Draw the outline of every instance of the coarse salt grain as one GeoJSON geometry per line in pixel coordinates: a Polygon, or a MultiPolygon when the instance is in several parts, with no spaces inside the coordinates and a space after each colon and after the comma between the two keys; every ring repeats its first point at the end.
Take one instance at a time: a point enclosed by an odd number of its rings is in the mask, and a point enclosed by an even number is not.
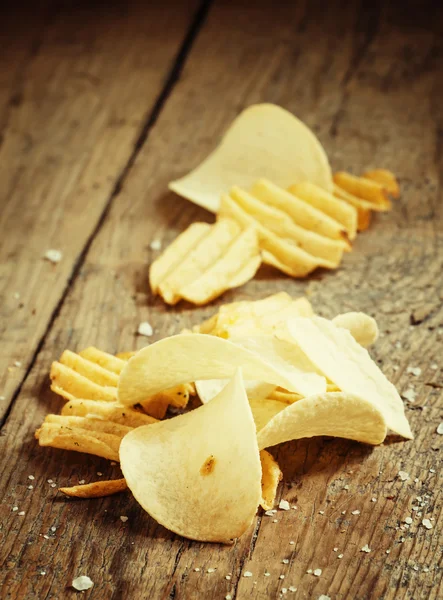
{"type": "Polygon", "coordinates": [[[433,526],[429,519],[424,519],[422,520],[422,524],[427,530],[432,529],[433,526]]]}
{"type": "Polygon", "coordinates": [[[343,515],[347,514],[346,513],[346,510],[345,510],[340,513],[343,515]]]}
{"type": "Polygon", "coordinates": [[[103,475],[103,473],[101,472],[97,472],[97,476],[99,476],[99,477],[103,475]]]}
{"type": "Polygon", "coordinates": [[[373,497],[372,499],[371,497],[371,502],[376,502],[377,500],[377,498],[373,497]]]}
{"type": "Polygon", "coordinates": [[[438,426],[436,430],[437,434],[442,435],[443,435],[443,422],[441,422],[438,426]]]}
{"type": "Polygon", "coordinates": [[[46,575],[46,571],[41,571],[40,574],[42,576],[46,575]]]}
{"type": "Polygon", "coordinates": [[[36,478],[32,475],[28,475],[28,479],[33,480],[36,478]]]}
{"type": "Polygon", "coordinates": [[[366,553],[370,553],[371,551],[371,550],[367,544],[361,548],[361,551],[366,553]]]}
{"type": "Polygon", "coordinates": [[[313,570],[312,572],[312,569],[309,569],[305,572],[308,574],[312,574],[313,570]]]}
{"type": "Polygon", "coordinates": [[[398,472],[398,476],[402,481],[406,481],[410,479],[410,477],[408,473],[404,471],[400,471],[398,472]]]}
{"type": "Polygon", "coordinates": [[[279,577],[279,579],[283,580],[284,578],[285,580],[285,575],[283,574],[282,573],[279,577]]]}
{"type": "Polygon", "coordinates": [[[232,600],[232,596],[229,594],[228,593],[225,597],[225,600],[232,600]]]}
{"type": "Polygon", "coordinates": [[[314,576],[319,577],[320,577],[322,573],[322,569],[320,569],[318,568],[313,571],[314,576]]]}
{"type": "Polygon", "coordinates": [[[146,321],[141,323],[140,324],[137,331],[138,334],[144,336],[148,337],[153,335],[153,329],[150,323],[146,321]]]}
{"type": "Polygon", "coordinates": [[[53,483],[53,480],[52,479],[48,479],[47,482],[49,484],[53,483]]]}
{"type": "Polygon", "coordinates": [[[269,572],[265,572],[264,575],[265,577],[269,577],[270,575],[270,573],[269,572]]]}
{"type": "Polygon", "coordinates": [[[80,576],[73,579],[72,583],[72,587],[77,590],[79,591],[83,591],[92,588],[94,584],[92,580],[87,576],[80,576]]]}
{"type": "Polygon", "coordinates": [[[158,239],[154,239],[149,245],[150,249],[156,251],[160,250],[162,246],[162,242],[158,239]]]}
{"type": "Polygon", "coordinates": [[[13,513],[14,512],[18,511],[18,506],[14,506],[12,509],[13,513]]]}
{"type": "Polygon", "coordinates": [[[288,543],[291,545],[295,545],[295,541],[292,541],[292,540],[288,543]]]}
{"type": "Polygon", "coordinates": [[[319,514],[323,515],[325,513],[323,512],[325,511],[321,510],[320,509],[319,514]]]}
{"type": "Polygon", "coordinates": [[[243,575],[243,577],[248,577],[246,578],[252,577],[253,573],[252,575],[252,572],[248,571],[245,571],[243,575]]]}
{"type": "Polygon", "coordinates": [[[431,468],[429,470],[430,473],[435,473],[435,469],[431,468]]]}
{"type": "Polygon", "coordinates": [[[53,526],[49,529],[53,532],[57,532],[56,531],[57,528],[54,526],[53,526]]]}
{"type": "Polygon", "coordinates": [[[213,573],[217,570],[214,568],[208,568],[207,571],[207,573],[213,573]]]}
{"type": "Polygon", "coordinates": [[[273,516],[274,514],[275,513],[271,510],[268,510],[263,513],[267,516],[273,516]]]}
{"type": "Polygon", "coordinates": [[[25,511],[21,511],[19,512],[18,513],[19,516],[24,516],[25,515],[25,511]]]}
{"type": "Polygon", "coordinates": [[[389,554],[390,552],[390,551],[388,548],[386,551],[386,554],[389,554]]]}
{"type": "Polygon", "coordinates": [[[19,361],[15,361],[14,364],[14,366],[18,368],[22,366],[22,363],[19,361]]]}
{"type": "Polygon", "coordinates": [[[50,484],[50,486],[51,488],[55,488],[56,487],[56,483],[54,483],[50,484]]]}
{"type": "Polygon", "coordinates": [[[282,562],[284,564],[289,564],[289,560],[287,559],[283,559],[282,562]]]}
{"type": "Polygon", "coordinates": [[[339,554],[338,557],[340,559],[342,559],[344,555],[343,554],[339,554]]]}
{"type": "Polygon", "coordinates": [[[43,535],[43,538],[47,540],[49,540],[50,539],[48,535],[43,535]]]}
{"type": "Polygon", "coordinates": [[[120,516],[120,520],[123,522],[127,522],[128,521],[128,517],[126,516],[120,516]]]}
{"type": "Polygon", "coordinates": [[[44,259],[48,260],[54,264],[56,264],[60,262],[63,256],[61,251],[60,250],[52,249],[48,249],[44,255],[44,259]]]}
{"type": "Polygon", "coordinates": [[[413,519],[410,517],[406,517],[405,519],[405,523],[410,525],[411,524],[413,523],[413,519]]]}
{"type": "Polygon", "coordinates": [[[27,486],[29,490],[32,490],[33,489],[33,485],[28,485],[30,486],[27,486]]]}
{"type": "Polygon", "coordinates": [[[331,600],[331,598],[329,596],[321,594],[318,598],[318,600],[331,600]]]}
{"type": "Polygon", "coordinates": [[[231,581],[231,576],[230,575],[226,575],[225,578],[225,579],[229,581],[230,579],[231,581]]]}
{"type": "Polygon", "coordinates": [[[273,523],[277,523],[279,521],[277,519],[273,519],[273,523]]]}
{"type": "Polygon", "coordinates": [[[349,490],[350,486],[349,485],[345,485],[344,488],[345,490],[349,490]]]}
{"type": "Polygon", "coordinates": [[[335,552],[339,551],[338,550],[338,547],[334,547],[333,550],[335,552]]]}
{"type": "Polygon", "coordinates": [[[195,572],[199,572],[200,570],[201,569],[197,567],[195,568],[194,569],[195,572]]]}
{"type": "Polygon", "coordinates": [[[285,594],[286,594],[288,590],[286,589],[288,588],[282,587],[281,590],[282,593],[285,594]]]}
{"type": "Polygon", "coordinates": [[[290,510],[290,505],[288,501],[282,499],[279,504],[279,508],[282,510],[290,510]]]}
{"type": "Polygon", "coordinates": [[[360,511],[359,510],[355,510],[350,514],[355,515],[359,515],[360,513],[360,511]]]}

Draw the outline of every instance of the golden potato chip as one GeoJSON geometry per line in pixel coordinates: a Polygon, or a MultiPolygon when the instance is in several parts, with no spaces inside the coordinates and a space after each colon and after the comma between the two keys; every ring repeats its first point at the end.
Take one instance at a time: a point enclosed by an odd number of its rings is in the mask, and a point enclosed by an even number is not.
{"type": "Polygon", "coordinates": [[[84,358],[80,355],[66,349],[62,354],[59,362],[85,377],[89,380],[100,386],[110,387],[116,387],[118,380],[118,374],[108,370],[93,362],[84,358]]]}
{"type": "Polygon", "coordinates": [[[261,400],[251,404],[252,409],[257,428],[257,438],[260,449],[270,447],[287,441],[324,435],[350,439],[374,445],[382,443],[386,436],[387,430],[386,422],[381,411],[369,401],[355,395],[343,392],[331,392],[305,398],[289,405],[273,400],[261,400]]]}
{"type": "Polygon", "coordinates": [[[308,203],[318,210],[324,213],[338,222],[344,227],[350,240],[355,239],[357,231],[357,212],[356,208],[335,197],[330,193],[316,185],[309,182],[303,182],[289,187],[288,191],[293,194],[298,198],[308,203]]]}
{"type": "MultiPolygon", "coordinates": [[[[199,398],[204,405],[215,397],[222,391],[229,381],[229,379],[217,379],[215,380],[206,380],[196,381],[195,383],[199,398]]],[[[274,385],[265,383],[258,381],[244,381],[245,388],[248,398],[252,398],[256,399],[261,398],[265,399],[272,393],[275,388],[274,385]]]]}
{"type": "Polygon", "coordinates": [[[364,231],[368,229],[371,221],[371,210],[378,211],[387,209],[372,204],[354,196],[338,186],[335,183],[333,192],[335,197],[344,201],[355,208],[357,211],[357,227],[358,231],[364,231]]]}
{"type": "Polygon", "coordinates": [[[283,187],[302,181],[308,180],[331,192],[332,186],[331,171],[326,154],[315,135],[300,121],[290,113],[278,106],[270,104],[259,104],[246,109],[236,118],[224,136],[219,146],[193,171],[184,177],[169,184],[169,189],[214,213],[218,211],[221,197],[233,184],[247,189],[260,177],[269,178],[283,187]]]}
{"type": "Polygon", "coordinates": [[[375,319],[364,313],[358,312],[348,312],[335,317],[332,321],[336,326],[347,329],[358,343],[365,348],[375,343],[379,335],[378,327],[375,319]]]}
{"type": "Polygon", "coordinates": [[[100,432],[114,435],[121,438],[132,430],[132,427],[127,426],[111,421],[104,420],[93,416],[87,416],[85,417],[69,415],[60,415],[50,414],[45,417],[44,423],[52,423],[57,424],[66,428],[73,427],[95,432],[100,432]]]}
{"type": "Polygon", "coordinates": [[[259,241],[262,252],[263,262],[270,264],[289,275],[296,277],[303,277],[319,267],[329,268],[332,269],[337,267],[336,263],[332,261],[314,256],[295,245],[281,238],[257,221],[240,207],[230,196],[225,195],[222,198],[220,209],[218,215],[223,218],[230,218],[237,222],[244,227],[255,227],[258,233],[259,241]]]}
{"type": "Polygon", "coordinates": [[[61,415],[66,416],[77,416],[84,417],[91,416],[127,426],[132,428],[157,422],[157,420],[151,416],[126,406],[119,405],[118,403],[111,403],[93,400],[84,400],[76,399],[67,402],[62,408],[61,415]]]}
{"type": "Polygon", "coordinates": [[[268,395],[267,399],[274,400],[287,404],[291,404],[303,398],[304,396],[300,394],[279,389],[275,389],[268,395]]]}
{"type": "Polygon", "coordinates": [[[336,172],[333,178],[335,183],[341,188],[350,194],[367,201],[383,210],[391,210],[391,204],[386,190],[384,186],[374,180],[368,179],[364,177],[358,177],[345,172],[336,172]]]}
{"type": "MultiPolygon", "coordinates": [[[[172,265],[171,252],[169,247],[151,266],[151,286],[154,293],[159,293],[168,304],[176,304],[181,298],[200,305],[210,301],[228,289],[241,285],[253,277],[261,262],[257,234],[252,227],[243,232],[238,224],[229,219],[220,219],[215,225],[205,227],[203,236],[198,231],[198,237],[190,248],[186,247],[187,253],[177,254],[172,265]]],[[[180,246],[180,236],[173,244],[180,246]]],[[[189,237],[188,229],[182,235],[189,237]]]]}
{"type": "Polygon", "coordinates": [[[77,372],[70,367],[58,362],[53,362],[51,366],[50,376],[51,380],[51,389],[56,393],[68,400],[79,398],[84,398],[112,402],[116,400],[116,387],[110,386],[105,386],[98,384],[77,372]]]}
{"type": "Polygon", "coordinates": [[[126,479],[113,480],[102,480],[87,484],[78,485],[70,487],[65,487],[59,488],[59,491],[70,497],[80,498],[84,499],[104,497],[119,493],[127,489],[126,479]]]}
{"type": "Polygon", "coordinates": [[[121,352],[116,354],[116,357],[126,362],[127,361],[138,352],[136,351],[127,351],[125,352],[121,352]]]}
{"type": "Polygon", "coordinates": [[[90,454],[116,461],[119,460],[118,450],[121,442],[121,437],[112,434],[96,431],[92,431],[75,427],[68,427],[55,423],[48,423],[46,422],[36,431],[35,436],[38,440],[40,446],[46,446],[90,454]]]}
{"type": "Polygon", "coordinates": [[[403,403],[394,385],[389,381],[370,357],[368,353],[352,336],[346,329],[337,326],[332,322],[319,317],[314,317],[309,319],[303,318],[291,319],[287,324],[288,330],[294,341],[316,367],[332,382],[336,384],[343,393],[349,394],[371,403],[383,416],[389,428],[397,434],[409,439],[413,437],[409,424],[405,415],[403,403]]]}
{"type": "Polygon", "coordinates": [[[376,170],[366,171],[362,177],[373,180],[382,185],[385,190],[394,198],[398,198],[400,194],[400,190],[398,182],[395,176],[391,171],[384,169],[374,169],[376,170]]]}
{"type": "Polygon", "coordinates": [[[122,472],[135,498],[148,513],[161,524],[175,533],[191,539],[227,543],[240,536],[251,525],[261,498],[261,467],[254,422],[242,382],[242,375],[238,370],[232,380],[218,396],[209,403],[183,415],[152,425],[135,429],[123,439],[120,449],[120,459],[122,472]]]}
{"type": "MultiPolygon", "coordinates": [[[[116,356],[109,354],[91,346],[79,352],[79,356],[98,365],[109,372],[119,375],[124,366],[126,360],[128,360],[131,356],[123,356],[123,354],[127,355],[131,355],[134,353],[121,353],[122,356],[118,355],[116,356]]],[[[93,375],[92,379],[97,383],[98,382],[93,375]]]]}
{"type": "Polygon", "coordinates": [[[118,388],[118,398],[122,404],[131,406],[157,393],[163,388],[187,382],[208,379],[228,379],[236,368],[242,367],[245,380],[258,380],[278,385],[290,391],[298,391],[313,382],[316,387],[321,384],[321,378],[314,379],[315,373],[310,378],[300,369],[289,364],[285,358],[278,355],[280,347],[286,352],[283,342],[276,340],[274,345],[268,344],[270,358],[264,359],[257,353],[218,337],[201,334],[173,336],[159,341],[141,350],[127,363],[120,376],[118,388]]]}
{"type": "Polygon", "coordinates": [[[262,471],[262,480],[261,484],[262,488],[262,498],[260,504],[264,510],[270,510],[274,507],[277,490],[279,483],[281,480],[283,475],[277,462],[271,454],[264,450],[260,450],[260,456],[262,471]]]}

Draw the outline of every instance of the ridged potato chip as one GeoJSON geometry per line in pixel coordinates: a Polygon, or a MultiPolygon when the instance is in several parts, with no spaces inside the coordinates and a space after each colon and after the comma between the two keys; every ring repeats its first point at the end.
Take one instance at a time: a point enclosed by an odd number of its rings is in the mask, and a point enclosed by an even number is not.
{"type": "Polygon", "coordinates": [[[199,166],[186,176],[169,184],[169,189],[214,213],[218,211],[221,196],[234,185],[238,185],[246,189],[261,177],[268,178],[283,187],[303,181],[310,181],[327,190],[332,191],[332,176],[326,153],[312,131],[293,115],[281,107],[271,104],[258,104],[245,109],[233,122],[219,145],[199,166]]]}
{"type": "Polygon", "coordinates": [[[195,223],[179,236],[151,266],[150,273],[150,281],[152,292],[160,294],[166,303],[175,304],[183,299],[198,305],[209,302],[227,290],[242,285],[252,278],[260,265],[261,259],[255,228],[248,228],[244,231],[231,219],[222,219],[212,226],[202,223],[195,223]]]}
{"type": "Polygon", "coordinates": [[[262,473],[254,422],[243,385],[241,375],[238,370],[232,380],[218,396],[209,403],[183,415],[152,425],[135,429],[123,439],[120,449],[120,463],[125,479],[135,498],[148,513],[161,524],[175,533],[191,539],[227,543],[242,535],[252,523],[262,496],[261,483],[262,473]]]}
{"type": "Polygon", "coordinates": [[[392,206],[389,197],[387,190],[383,185],[372,179],[364,177],[358,177],[346,172],[336,172],[333,178],[335,183],[342,189],[344,189],[347,193],[362,199],[372,204],[373,208],[375,206],[379,207],[379,210],[390,210],[392,206]]]}
{"type": "Polygon", "coordinates": [[[366,171],[363,175],[364,178],[370,179],[375,181],[384,187],[387,192],[394,198],[398,198],[400,194],[400,188],[397,180],[395,176],[391,171],[384,169],[376,169],[374,170],[366,171]]]}
{"type": "Polygon", "coordinates": [[[110,460],[119,461],[119,456],[118,452],[122,437],[116,435],[99,431],[93,431],[81,428],[69,426],[69,427],[55,423],[46,422],[36,431],[35,436],[38,440],[40,446],[46,446],[90,454],[105,458],[110,460]]]}

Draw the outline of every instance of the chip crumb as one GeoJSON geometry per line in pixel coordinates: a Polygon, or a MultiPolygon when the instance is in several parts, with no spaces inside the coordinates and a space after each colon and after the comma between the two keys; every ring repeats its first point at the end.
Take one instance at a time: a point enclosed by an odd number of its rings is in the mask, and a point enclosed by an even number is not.
{"type": "Polygon", "coordinates": [[[422,520],[422,524],[427,530],[432,529],[433,526],[429,519],[426,519],[426,518],[422,520]]]}
{"type": "Polygon", "coordinates": [[[19,516],[24,516],[25,515],[25,511],[21,511],[19,512],[18,513],[19,516]]]}
{"type": "Polygon", "coordinates": [[[443,435],[443,422],[441,422],[438,426],[436,430],[437,434],[442,435],[443,435]]]}
{"type": "Polygon", "coordinates": [[[402,481],[406,481],[410,479],[410,477],[408,473],[404,471],[400,471],[398,472],[398,476],[402,481]]]}
{"type": "Polygon", "coordinates": [[[418,377],[419,376],[420,376],[422,372],[421,368],[417,367],[408,367],[407,369],[407,373],[418,377]]]}
{"type": "Polygon", "coordinates": [[[77,590],[79,591],[83,591],[91,588],[94,584],[91,579],[87,576],[79,576],[72,580],[72,587],[77,590]]]}
{"type": "Polygon", "coordinates": [[[208,568],[207,571],[207,573],[214,573],[216,570],[216,568],[208,568]]]}
{"type": "Polygon", "coordinates": [[[156,251],[157,251],[161,250],[162,244],[161,240],[157,239],[154,239],[149,245],[150,249],[156,251]]]}
{"type": "Polygon", "coordinates": [[[282,562],[284,564],[289,564],[289,560],[287,559],[283,559],[282,562]]]}
{"type": "Polygon", "coordinates": [[[248,571],[245,571],[243,575],[243,577],[252,577],[253,573],[252,575],[252,572],[248,571]]]}
{"type": "Polygon", "coordinates": [[[288,501],[282,499],[279,504],[279,508],[282,510],[290,510],[290,505],[288,501]]]}
{"type": "Polygon", "coordinates": [[[371,552],[371,550],[368,545],[367,543],[366,545],[364,545],[361,549],[362,552],[369,553],[371,552]]]}
{"type": "Polygon", "coordinates": [[[120,520],[123,522],[127,522],[128,521],[128,517],[126,516],[120,516],[120,520]]]}
{"type": "Polygon", "coordinates": [[[410,517],[406,517],[405,519],[405,523],[409,525],[413,523],[413,519],[410,517]]]}
{"type": "Polygon", "coordinates": [[[140,335],[148,337],[153,335],[153,329],[150,323],[146,321],[145,322],[141,322],[138,328],[137,333],[140,335]]]}
{"type": "Polygon", "coordinates": [[[45,254],[43,258],[55,264],[59,263],[61,261],[62,257],[63,256],[61,251],[60,250],[52,249],[48,249],[45,254]]]}
{"type": "Polygon", "coordinates": [[[360,513],[360,511],[359,510],[355,510],[350,514],[355,515],[359,515],[360,513]]]}
{"type": "Polygon", "coordinates": [[[416,398],[416,393],[414,389],[412,388],[408,388],[402,395],[402,397],[412,403],[414,403],[416,398]]]}
{"type": "Polygon", "coordinates": [[[322,573],[322,569],[318,568],[313,571],[314,576],[319,577],[320,577],[322,573]]]}

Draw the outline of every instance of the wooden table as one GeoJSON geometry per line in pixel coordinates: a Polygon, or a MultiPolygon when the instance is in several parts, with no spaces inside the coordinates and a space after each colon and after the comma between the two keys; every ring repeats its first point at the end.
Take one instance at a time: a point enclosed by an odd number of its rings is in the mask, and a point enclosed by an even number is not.
{"type": "Polygon", "coordinates": [[[0,61],[1,345],[1,598],[15,599],[54,599],[79,597],[70,586],[73,577],[86,573],[95,584],[84,596],[93,599],[155,599],[292,598],[370,599],[442,598],[441,466],[442,438],[435,430],[443,418],[443,213],[442,209],[443,145],[443,74],[442,11],[440,3],[374,3],[341,2],[189,1],[158,3],[72,3],[3,9],[0,61]],[[174,535],[155,523],[127,493],[101,500],[68,501],[53,486],[118,476],[118,467],[82,454],[39,448],[32,434],[48,412],[59,412],[61,400],[49,391],[48,369],[66,347],[76,351],[92,344],[110,352],[139,348],[147,341],[134,333],[143,319],[153,323],[157,340],[214,313],[216,304],[199,310],[186,306],[171,309],[150,294],[147,279],[154,236],[167,244],[193,220],[212,220],[209,214],[167,191],[167,182],[194,167],[214,146],[225,128],[242,108],[262,100],[286,106],[314,129],[326,148],[334,169],[390,168],[399,175],[403,192],[392,213],[378,217],[370,230],[360,236],[338,272],[319,273],[305,281],[293,280],[266,270],[241,289],[226,294],[219,302],[257,298],[283,289],[295,296],[307,293],[317,311],[329,317],[348,310],[363,310],[377,317],[383,335],[374,350],[376,360],[402,393],[414,384],[417,398],[406,407],[416,440],[408,442],[391,439],[378,448],[331,438],[304,440],[272,449],[286,476],[278,494],[299,509],[278,513],[276,520],[259,514],[252,529],[231,547],[191,542],[174,535]],[[41,258],[49,248],[60,249],[64,258],[55,266],[41,258]],[[421,376],[409,374],[407,367],[421,367],[421,376]],[[432,530],[421,526],[422,518],[431,518],[432,530]],[[411,475],[406,482],[397,477],[400,469],[411,475]],[[322,576],[306,573],[319,567],[322,576]],[[360,551],[368,543],[371,553],[360,551]]]}

